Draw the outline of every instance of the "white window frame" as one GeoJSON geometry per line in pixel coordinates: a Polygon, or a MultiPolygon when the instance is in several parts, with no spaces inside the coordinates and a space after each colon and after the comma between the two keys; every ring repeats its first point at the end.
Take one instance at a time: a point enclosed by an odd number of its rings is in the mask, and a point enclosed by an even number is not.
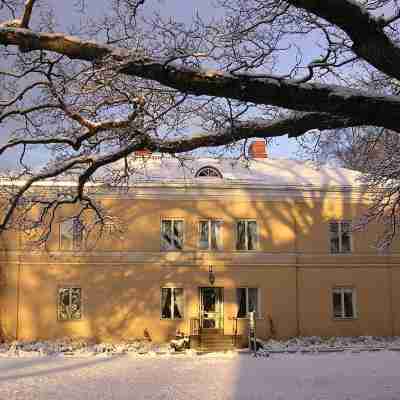
{"type": "Polygon", "coordinates": [[[61,322],[81,321],[83,318],[83,290],[81,286],[79,285],[70,285],[66,286],[59,286],[57,289],[57,320],[61,322]],[[73,295],[71,293],[73,289],[79,289],[80,291],[80,317],[78,318],[71,318],[72,313],[68,318],[61,318],[60,315],[60,291],[63,290],[68,290],[69,292],[69,305],[70,307],[72,303],[71,299],[73,295]]]}
{"type": "Polygon", "coordinates": [[[329,248],[330,254],[351,254],[353,251],[353,240],[351,228],[352,224],[352,220],[331,220],[333,221],[329,221],[329,248]],[[348,251],[343,251],[342,240],[342,224],[347,222],[350,226],[349,233],[348,231],[350,246],[350,250],[348,251]],[[339,251],[337,252],[332,252],[331,243],[332,238],[331,235],[331,224],[337,224],[338,226],[339,251]]]}
{"type": "Polygon", "coordinates": [[[223,221],[220,219],[207,219],[206,218],[198,220],[198,247],[199,251],[221,251],[223,248],[223,239],[222,241],[223,236],[222,232],[223,228],[223,221]],[[219,222],[220,224],[219,237],[217,237],[217,249],[214,249],[210,248],[211,244],[211,228],[212,222],[219,222]],[[203,250],[200,246],[201,230],[201,223],[204,222],[208,222],[208,247],[204,249],[203,250]]]}
{"type": "Polygon", "coordinates": [[[175,251],[179,252],[184,250],[185,242],[185,222],[184,218],[176,217],[162,217],[160,221],[160,247],[161,251],[166,252],[171,251],[175,251]],[[163,222],[166,221],[170,221],[173,223],[176,221],[181,221],[182,223],[182,248],[180,249],[176,248],[172,248],[168,249],[163,247],[163,222]]]}
{"type": "Polygon", "coordinates": [[[223,177],[220,171],[216,168],[212,166],[204,166],[197,171],[195,175],[196,178],[213,178],[222,179],[223,177]]]}
{"type": "Polygon", "coordinates": [[[238,317],[238,319],[248,319],[249,317],[249,289],[256,289],[257,291],[257,309],[256,318],[259,319],[261,318],[261,291],[259,287],[250,286],[246,287],[245,286],[241,286],[236,288],[236,304],[238,308],[238,312],[239,310],[240,304],[239,304],[237,296],[237,289],[245,289],[246,295],[246,316],[244,317],[238,317]]]}
{"type": "Polygon", "coordinates": [[[250,252],[257,251],[259,248],[259,225],[257,220],[255,219],[238,219],[237,221],[236,219],[235,232],[235,250],[238,251],[243,252],[250,252]],[[255,222],[256,224],[256,237],[254,249],[248,249],[248,223],[251,222],[255,222]],[[239,249],[237,248],[238,240],[238,223],[241,222],[245,222],[245,249],[239,249]]]}
{"type": "Polygon", "coordinates": [[[60,222],[59,229],[59,246],[60,250],[74,251],[78,251],[84,249],[84,239],[83,235],[84,225],[78,217],[73,217],[75,218],[70,218],[60,222]],[[62,235],[63,226],[72,222],[71,233],[71,238],[69,243],[63,244],[62,235]],[[77,234],[77,229],[78,223],[81,231],[79,236],[77,234]],[[78,241],[78,237],[80,238],[78,241]]]}
{"type": "Polygon", "coordinates": [[[332,290],[332,310],[333,318],[336,320],[349,320],[356,319],[357,317],[357,309],[356,292],[355,288],[347,287],[334,287],[332,290]],[[345,309],[344,294],[347,293],[351,293],[352,295],[352,300],[353,316],[346,316],[345,313],[345,309]],[[335,293],[339,293],[341,297],[341,316],[335,316],[334,303],[334,295],[335,293]]]}
{"type": "Polygon", "coordinates": [[[161,320],[170,321],[174,320],[179,321],[181,321],[185,319],[185,291],[183,287],[173,286],[164,286],[160,288],[160,318],[161,320]],[[182,291],[183,304],[182,307],[182,314],[181,318],[175,317],[174,314],[173,300],[174,298],[172,294],[177,289],[181,289],[182,291]],[[173,291],[171,293],[171,302],[170,306],[171,312],[171,318],[164,318],[163,315],[162,293],[162,292],[165,288],[166,289],[173,291]]]}

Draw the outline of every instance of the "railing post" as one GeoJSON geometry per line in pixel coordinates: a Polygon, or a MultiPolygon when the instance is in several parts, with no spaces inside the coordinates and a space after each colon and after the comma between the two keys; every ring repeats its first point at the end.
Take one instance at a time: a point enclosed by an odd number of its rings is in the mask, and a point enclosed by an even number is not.
{"type": "Polygon", "coordinates": [[[249,312],[249,350],[251,350],[251,345],[253,344],[254,357],[255,356],[257,355],[256,330],[256,320],[255,313],[256,312],[253,311],[249,312]]]}

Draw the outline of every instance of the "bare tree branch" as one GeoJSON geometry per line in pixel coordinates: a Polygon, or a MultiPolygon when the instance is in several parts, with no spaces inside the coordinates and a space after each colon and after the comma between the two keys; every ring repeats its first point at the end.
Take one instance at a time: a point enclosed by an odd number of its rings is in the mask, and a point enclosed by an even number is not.
{"type": "Polygon", "coordinates": [[[25,8],[23,16],[21,22],[21,28],[28,28],[32,13],[33,7],[36,1],[37,0],[27,0],[25,4],[25,8]]]}

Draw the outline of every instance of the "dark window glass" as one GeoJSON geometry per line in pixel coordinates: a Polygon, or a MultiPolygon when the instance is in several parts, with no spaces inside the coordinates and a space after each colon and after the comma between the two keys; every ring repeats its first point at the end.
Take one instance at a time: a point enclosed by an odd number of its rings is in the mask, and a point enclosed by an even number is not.
{"type": "Polygon", "coordinates": [[[239,250],[246,250],[246,225],[245,221],[238,221],[237,226],[237,236],[236,249],[239,250]]]}
{"type": "Polygon", "coordinates": [[[353,302],[353,293],[348,291],[345,291],[344,294],[344,317],[347,318],[352,318],[354,317],[353,302]]]}
{"type": "Polygon", "coordinates": [[[342,317],[342,311],[341,294],[340,292],[334,291],[333,294],[333,304],[334,316],[335,318],[339,318],[342,317]]]}

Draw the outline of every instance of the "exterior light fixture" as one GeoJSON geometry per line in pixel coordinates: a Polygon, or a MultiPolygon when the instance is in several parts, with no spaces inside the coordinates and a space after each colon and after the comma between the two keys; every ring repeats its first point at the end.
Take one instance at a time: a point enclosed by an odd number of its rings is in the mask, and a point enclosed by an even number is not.
{"type": "Polygon", "coordinates": [[[213,267],[210,263],[209,268],[209,281],[212,286],[214,285],[215,280],[215,276],[213,271],[213,267]]]}

